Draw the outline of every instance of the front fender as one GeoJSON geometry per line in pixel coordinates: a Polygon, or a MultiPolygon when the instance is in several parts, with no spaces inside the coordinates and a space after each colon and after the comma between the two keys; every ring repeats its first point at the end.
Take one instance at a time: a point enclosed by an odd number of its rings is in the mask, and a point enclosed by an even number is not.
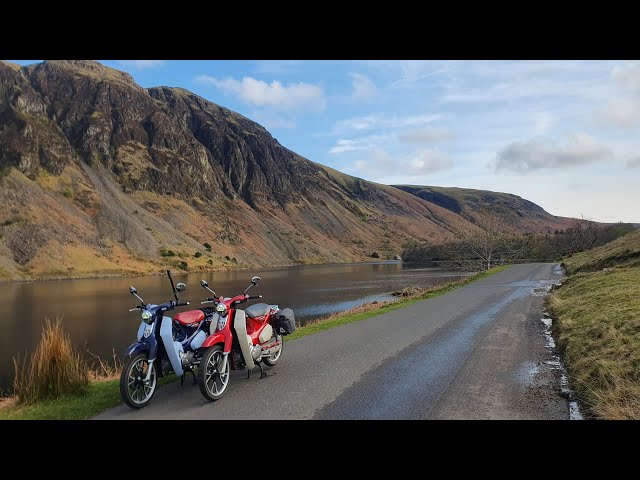
{"type": "Polygon", "coordinates": [[[124,353],[124,357],[134,356],[142,352],[148,352],[150,349],[150,344],[146,341],[139,341],[135,342],[128,347],[127,348],[124,353]]]}
{"type": "Polygon", "coordinates": [[[227,336],[222,332],[216,332],[206,338],[201,347],[202,348],[207,348],[220,343],[224,344],[224,352],[227,353],[230,351],[231,345],[231,339],[227,340],[227,336]]]}

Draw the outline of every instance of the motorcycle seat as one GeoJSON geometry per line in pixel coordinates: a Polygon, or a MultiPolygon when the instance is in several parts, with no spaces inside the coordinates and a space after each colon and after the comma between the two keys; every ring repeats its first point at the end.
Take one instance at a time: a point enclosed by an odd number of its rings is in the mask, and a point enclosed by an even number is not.
{"type": "Polygon", "coordinates": [[[245,309],[246,315],[252,318],[260,317],[265,315],[269,312],[270,308],[266,303],[258,303],[251,306],[245,309]]]}
{"type": "Polygon", "coordinates": [[[190,325],[204,320],[205,316],[203,310],[193,310],[189,311],[183,312],[176,314],[173,318],[181,324],[184,325],[190,325]]]}

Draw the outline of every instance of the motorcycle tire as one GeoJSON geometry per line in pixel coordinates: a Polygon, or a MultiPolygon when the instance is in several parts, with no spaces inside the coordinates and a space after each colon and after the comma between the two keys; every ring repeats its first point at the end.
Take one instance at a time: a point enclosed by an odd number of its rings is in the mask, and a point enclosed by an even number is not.
{"type": "Polygon", "coordinates": [[[201,360],[198,370],[198,382],[201,393],[208,401],[217,401],[226,393],[229,382],[230,374],[230,362],[228,358],[225,360],[223,353],[223,349],[221,345],[216,345],[207,349],[201,360]],[[226,365],[224,372],[219,372],[221,365],[226,365]]]}
{"type": "Polygon", "coordinates": [[[149,367],[146,353],[140,353],[132,357],[129,357],[123,368],[120,379],[120,393],[123,400],[129,407],[137,409],[144,407],[150,402],[155,392],[157,385],[157,376],[154,363],[149,367]],[[145,376],[147,372],[144,367],[152,369],[149,385],[145,385],[140,379],[145,376]]]}

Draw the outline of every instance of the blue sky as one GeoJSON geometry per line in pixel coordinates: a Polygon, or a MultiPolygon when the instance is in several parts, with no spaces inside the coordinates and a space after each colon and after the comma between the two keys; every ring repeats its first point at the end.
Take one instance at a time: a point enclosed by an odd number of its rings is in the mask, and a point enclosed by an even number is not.
{"type": "MultiPolygon", "coordinates": [[[[265,61],[104,60],[104,64],[129,72],[141,86],[180,86],[263,124],[281,144],[312,160],[356,176],[386,184],[404,183],[475,188],[514,193],[537,203],[555,215],[588,217],[599,221],[640,221],[640,62],[616,61],[265,61]]],[[[35,61],[16,61],[25,65],[35,61]]]]}

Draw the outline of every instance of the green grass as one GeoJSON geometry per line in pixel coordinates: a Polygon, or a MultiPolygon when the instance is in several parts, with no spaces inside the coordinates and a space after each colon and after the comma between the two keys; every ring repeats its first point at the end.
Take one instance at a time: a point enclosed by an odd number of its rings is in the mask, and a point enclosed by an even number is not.
{"type": "Polygon", "coordinates": [[[578,253],[563,259],[563,264],[569,274],[573,273],[595,271],[610,267],[640,267],[640,230],[621,236],[613,241],[594,249],[578,253]]]}
{"type": "Polygon", "coordinates": [[[366,310],[361,312],[362,307],[357,307],[353,310],[334,315],[303,326],[296,329],[294,333],[285,337],[285,341],[294,340],[312,334],[339,326],[364,320],[371,317],[400,309],[426,299],[433,298],[443,295],[463,286],[501,271],[509,267],[511,265],[504,265],[473,275],[465,279],[448,283],[437,287],[419,295],[407,298],[403,298],[396,302],[379,304],[379,306],[370,304],[363,306],[366,310]]]}
{"type": "MultiPolygon", "coordinates": [[[[90,418],[105,410],[118,405],[122,403],[119,391],[119,379],[94,382],[89,384],[86,395],[66,395],[56,399],[39,402],[27,405],[12,405],[4,408],[0,407],[0,420],[78,420],[90,418]]],[[[177,381],[179,377],[171,375],[158,380],[158,387],[177,381]]],[[[191,384],[188,377],[187,384],[191,384]]]]}
{"type": "Polygon", "coordinates": [[[558,343],[570,376],[571,384],[586,410],[594,417],[608,419],[640,419],[640,271],[637,254],[640,250],[640,232],[627,235],[593,250],[574,255],[564,260],[569,274],[562,287],[553,291],[547,300],[549,311],[555,319],[554,327],[558,343]]]}
{"type": "MultiPolygon", "coordinates": [[[[119,380],[115,379],[106,381],[90,382],[85,396],[67,395],[56,399],[39,402],[28,405],[13,405],[0,407],[0,420],[34,420],[39,419],[76,420],[90,418],[109,408],[119,405],[121,401],[118,384],[119,380]]],[[[475,281],[508,268],[508,265],[493,268],[488,271],[479,273],[462,280],[449,283],[435,288],[414,297],[405,298],[391,304],[370,305],[364,306],[375,309],[356,313],[352,311],[334,315],[325,320],[320,320],[311,324],[300,327],[291,335],[287,336],[285,340],[289,341],[342,325],[359,321],[378,315],[397,310],[420,301],[442,295],[475,281]]],[[[159,380],[159,386],[178,380],[174,374],[159,380]]]]}
{"type": "Polygon", "coordinates": [[[121,402],[118,386],[118,380],[108,381],[91,383],[85,396],[66,395],[57,399],[39,402],[28,405],[16,405],[0,410],[0,419],[32,420],[49,419],[86,419],[121,402]]]}

